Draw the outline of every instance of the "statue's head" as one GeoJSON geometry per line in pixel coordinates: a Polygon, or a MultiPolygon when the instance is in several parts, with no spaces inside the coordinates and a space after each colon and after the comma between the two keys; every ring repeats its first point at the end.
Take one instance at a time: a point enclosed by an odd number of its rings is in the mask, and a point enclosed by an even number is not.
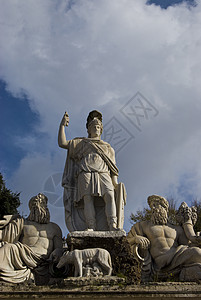
{"type": "Polygon", "coordinates": [[[37,222],[38,223],[49,223],[50,219],[50,215],[49,210],[47,206],[48,199],[44,194],[40,193],[39,194],[35,196],[30,199],[29,204],[30,213],[28,217],[28,220],[37,222]]]}
{"type": "Polygon", "coordinates": [[[90,112],[88,116],[86,126],[88,133],[88,137],[100,137],[102,133],[103,129],[102,119],[102,115],[99,111],[95,110],[94,110],[90,112]]]}
{"type": "Polygon", "coordinates": [[[186,202],[182,202],[176,214],[176,219],[177,223],[179,223],[182,227],[183,223],[189,222],[191,220],[194,226],[197,221],[197,208],[195,206],[189,207],[186,202]]]}
{"type": "Polygon", "coordinates": [[[164,197],[156,195],[153,195],[148,197],[148,203],[151,209],[152,214],[151,219],[154,224],[163,225],[164,225],[167,223],[168,217],[167,213],[168,213],[169,204],[167,200],[164,197]]]}

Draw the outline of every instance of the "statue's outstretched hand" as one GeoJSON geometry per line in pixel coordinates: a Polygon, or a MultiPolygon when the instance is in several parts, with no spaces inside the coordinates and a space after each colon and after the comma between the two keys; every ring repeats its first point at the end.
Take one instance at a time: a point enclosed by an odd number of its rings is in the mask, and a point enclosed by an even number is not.
{"type": "Polygon", "coordinates": [[[149,238],[148,240],[146,237],[140,236],[136,236],[135,239],[135,243],[139,245],[142,249],[146,249],[149,248],[150,244],[149,238]]]}
{"type": "Polygon", "coordinates": [[[67,112],[66,111],[61,121],[61,125],[66,126],[68,126],[69,122],[69,117],[67,112]]]}

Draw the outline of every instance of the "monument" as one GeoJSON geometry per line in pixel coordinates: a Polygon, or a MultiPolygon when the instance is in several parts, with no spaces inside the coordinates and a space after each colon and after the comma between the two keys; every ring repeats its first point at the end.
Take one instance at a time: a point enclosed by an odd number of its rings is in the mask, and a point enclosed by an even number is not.
{"type": "Polygon", "coordinates": [[[66,226],[70,232],[67,237],[67,248],[63,248],[62,234],[59,226],[54,223],[50,222],[50,214],[47,206],[48,198],[42,194],[32,197],[29,202],[30,214],[26,219],[18,215],[14,216],[9,215],[0,220],[0,281],[11,283],[20,283],[32,280],[38,285],[55,283],[58,279],[60,283],[71,279],[66,278],[69,274],[75,277],[79,277],[78,283],[96,277],[110,276],[120,274],[125,277],[127,283],[136,283],[139,279],[139,262],[142,272],[142,282],[167,278],[168,274],[181,281],[191,281],[201,280],[201,236],[194,232],[193,226],[197,219],[196,209],[188,207],[186,203],[182,203],[176,215],[178,226],[168,223],[168,202],[164,197],[153,195],[148,197],[148,203],[151,209],[151,220],[139,222],[133,225],[127,236],[123,229],[124,217],[124,206],[126,202],[126,191],[123,183],[118,183],[118,169],[116,165],[114,149],[106,142],[100,139],[103,130],[102,115],[99,111],[94,110],[89,113],[86,124],[88,137],[80,137],[70,140],[66,139],[65,127],[69,125],[69,115],[65,113],[60,124],[58,136],[58,145],[67,150],[67,157],[63,175],[62,184],[64,188],[63,200],[64,200],[66,226]]]}
{"type": "Polygon", "coordinates": [[[193,230],[193,226],[196,220],[196,213],[194,208],[189,208],[186,203],[182,203],[177,213],[177,218],[180,224],[181,225],[173,225],[168,222],[168,209],[169,205],[167,200],[163,197],[156,195],[148,196],[148,203],[151,209],[151,221],[145,221],[139,222],[133,225],[127,237],[128,241],[130,243],[134,256],[141,262],[142,272],[142,281],[151,281],[155,278],[167,278],[171,274],[180,281],[190,281],[201,280],[201,250],[198,245],[201,245],[201,236],[197,236],[193,230]]]}
{"type": "Polygon", "coordinates": [[[64,193],[65,219],[67,228],[70,232],[87,230],[96,231],[114,231],[118,229],[123,229],[124,213],[124,207],[126,200],[126,194],[124,184],[118,182],[118,169],[115,160],[115,153],[112,147],[108,143],[101,140],[101,136],[103,129],[102,118],[102,114],[96,110],[89,112],[86,125],[88,133],[88,137],[77,138],[70,140],[66,140],[65,128],[69,123],[69,115],[65,113],[60,124],[58,136],[58,145],[68,151],[63,177],[62,184],[64,188],[64,193]]]}
{"type": "MultiPolygon", "coordinates": [[[[88,137],[80,137],[70,140],[66,139],[65,127],[68,127],[69,121],[69,115],[65,113],[60,124],[58,136],[58,143],[60,147],[67,150],[67,157],[63,175],[62,184],[64,188],[64,193],[63,198],[65,210],[65,217],[66,225],[70,233],[67,236],[67,242],[70,252],[62,256],[60,265],[65,265],[65,261],[70,261],[73,254],[77,257],[82,254],[85,258],[94,248],[95,253],[100,250],[100,253],[110,253],[112,264],[114,275],[118,272],[129,272],[133,274],[135,269],[130,266],[133,261],[129,254],[130,249],[126,238],[126,234],[123,229],[124,217],[124,206],[126,203],[126,191],[123,183],[118,183],[118,178],[119,172],[116,165],[115,152],[111,145],[100,138],[103,130],[102,115],[99,111],[93,110],[88,114],[86,125],[88,137]],[[126,270],[121,269],[127,266],[126,270]]],[[[99,261],[97,270],[97,260],[95,264],[91,263],[84,264],[82,274],[86,276],[105,274],[99,261]]],[[[108,274],[112,274],[110,269],[108,274]]]]}
{"type": "Polygon", "coordinates": [[[38,281],[38,280],[47,283],[49,279],[55,275],[52,266],[53,263],[57,264],[63,253],[62,235],[61,230],[57,224],[50,222],[50,214],[47,205],[48,200],[46,196],[39,193],[38,195],[31,198],[29,202],[30,214],[26,220],[18,215],[14,216],[10,215],[4,217],[4,219],[0,221],[0,280],[12,283],[21,283],[31,279],[38,281]]]}

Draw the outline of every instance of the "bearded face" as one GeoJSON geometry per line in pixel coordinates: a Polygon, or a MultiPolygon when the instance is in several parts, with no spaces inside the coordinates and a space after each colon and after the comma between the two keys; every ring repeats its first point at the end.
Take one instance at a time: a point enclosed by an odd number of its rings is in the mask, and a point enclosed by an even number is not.
{"type": "Polygon", "coordinates": [[[47,206],[47,198],[42,194],[38,194],[38,195],[32,198],[31,199],[29,203],[30,211],[30,213],[28,217],[28,220],[36,222],[42,224],[46,224],[50,222],[50,215],[49,210],[47,206]]]}
{"type": "Polygon", "coordinates": [[[168,218],[167,211],[165,208],[159,205],[160,206],[152,208],[152,213],[151,220],[153,224],[158,225],[166,225],[167,223],[168,218]]]}

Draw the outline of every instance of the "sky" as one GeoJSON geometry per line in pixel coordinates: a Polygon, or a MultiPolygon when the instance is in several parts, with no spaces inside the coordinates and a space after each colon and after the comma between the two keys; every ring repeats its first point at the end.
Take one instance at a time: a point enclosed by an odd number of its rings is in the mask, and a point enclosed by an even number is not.
{"type": "Polygon", "coordinates": [[[130,214],[147,206],[147,196],[154,194],[175,199],[178,205],[185,200],[189,205],[193,199],[201,200],[201,117],[201,30],[201,1],[101,0],[54,0],[0,0],[0,101],[1,105],[0,132],[1,143],[0,152],[0,170],[8,187],[14,192],[20,192],[21,205],[19,211],[25,217],[28,213],[28,202],[31,197],[42,191],[48,196],[51,220],[59,224],[65,236],[67,235],[62,198],[61,178],[67,151],[58,147],[57,138],[59,123],[65,111],[69,113],[70,123],[66,131],[68,139],[86,135],[86,118],[91,110],[96,109],[102,112],[104,129],[102,139],[110,143],[116,152],[116,161],[120,172],[119,181],[125,184],[127,192],[127,204],[125,208],[125,231],[131,230],[130,214]]]}

